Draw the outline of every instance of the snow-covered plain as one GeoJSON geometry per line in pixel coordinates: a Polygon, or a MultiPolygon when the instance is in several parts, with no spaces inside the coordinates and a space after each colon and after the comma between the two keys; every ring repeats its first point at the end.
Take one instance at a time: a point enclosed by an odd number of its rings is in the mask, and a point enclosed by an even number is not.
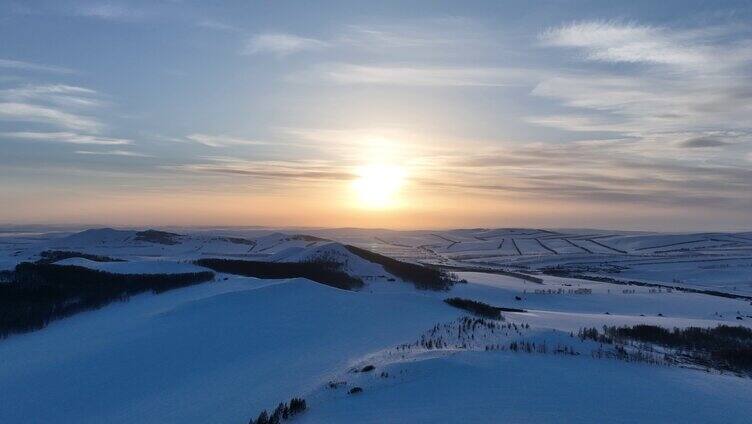
{"type": "Polygon", "coordinates": [[[284,232],[256,229],[178,231],[175,237],[130,230],[97,230],[71,234],[2,234],[0,264],[7,269],[22,261],[35,260],[46,250],[73,251],[121,260],[114,262],[73,257],[57,262],[119,273],[190,272],[204,270],[189,261],[209,257],[288,262],[338,258],[349,273],[363,277],[367,285],[359,291],[344,291],[302,279],[266,280],[218,274],[214,281],[157,295],[147,294],[54,322],[45,329],[0,340],[0,423],[40,422],[85,423],[240,423],[297,395],[307,400],[308,410],[291,421],[304,423],[565,422],[748,422],[752,412],[752,379],[718,372],[590,357],[597,344],[569,336],[580,328],[645,323],[671,327],[730,325],[752,326],[751,300],[651,287],[605,283],[539,273],[544,266],[575,266],[586,274],[711,289],[740,294],[749,293],[750,269],[743,255],[752,254],[752,237],[748,233],[675,235],[513,229],[397,232],[353,229],[284,232]],[[542,279],[542,283],[486,272],[457,272],[466,281],[447,292],[419,291],[389,274],[380,266],[353,255],[339,243],[352,244],[404,260],[468,268],[522,271],[542,279]],[[443,299],[456,296],[527,311],[505,312],[503,324],[516,327],[466,343],[428,350],[413,344],[435,326],[452,326],[467,313],[444,304],[443,299]],[[530,341],[572,347],[579,355],[484,350],[490,339],[505,347],[511,341],[530,341]],[[366,365],[376,366],[372,372],[352,372],[366,365]],[[363,393],[347,394],[356,385],[363,393]],[[328,382],[344,382],[332,389],[328,382]]]}

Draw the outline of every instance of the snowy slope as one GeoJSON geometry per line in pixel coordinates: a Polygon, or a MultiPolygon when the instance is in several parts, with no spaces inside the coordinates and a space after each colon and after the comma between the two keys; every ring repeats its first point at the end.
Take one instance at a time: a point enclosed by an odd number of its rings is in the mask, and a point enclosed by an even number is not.
{"type": "Polygon", "coordinates": [[[406,341],[436,322],[459,315],[456,310],[424,296],[356,293],[334,289],[305,280],[267,281],[244,278],[234,279],[178,290],[156,296],[142,295],[122,303],[53,323],[46,329],[0,341],[0,422],[133,423],[187,422],[192,423],[244,423],[261,409],[313,389],[361,355],[406,341]]]}
{"type": "Polygon", "coordinates": [[[326,423],[507,423],[558,423],[565,422],[588,423],[656,423],[679,422],[706,423],[746,423],[752,412],[752,393],[749,382],[734,377],[704,374],[692,371],[585,358],[501,352],[466,352],[448,356],[428,357],[422,360],[391,364],[351,382],[365,390],[359,395],[347,395],[345,391],[322,388],[313,398],[317,405],[294,421],[301,424],[326,423]],[[389,378],[378,378],[380,372],[389,373],[389,378]]]}
{"type": "MultiPolygon", "coordinates": [[[[419,348],[396,348],[366,356],[357,365],[374,364],[377,368],[371,373],[342,372],[337,378],[344,385],[334,389],[324,385],[307,397],[315,407],[298,419],[303,423],[362,423],[505,422],[571,422],[597,423],[608,422],[712,422],[745,423],[752,410],[752,380],[738,377],[678,368],[591,358],[589,352],[598,344],[570,338],[567,334],[580,328],[643,323],[669,327],[735,325],[736,308],[752,312],[745,302],[729,299],[712,299],[704,295],[679,295],[651,292],[647,288],[628,294],[621,293],[624,287],[551,277],[542,285],[505,276],[476,273],[460,273],[470,284],[455,286],[450,294],[486,301],[495,305],[529,308],[526,313],[505,313],[506,321],[500,324],[530,325],[520,338],[510,332],[489,334],[503,343],[518,339],[574,346],[579,356],[565,356],[550,354],[484,351],[482,347],[489,340],[474,338],[466,349],[423,350],[419,348]],[[592,289],[594,294],[569,294],[565,291],[572,287],[592,289]],[[664,317],[644,313],[657,308],[668,311],[664,317]],[[361,387],[363,392],[355,395],[347,394],[352,387],[361,387]],[[533,294],[535,289],[554,291],[548,294],[533,294]],[[618,311],[605,316],[603,309],[618,311]]],[[[451,342],[454,329],[442,338],[451,342]]]]}

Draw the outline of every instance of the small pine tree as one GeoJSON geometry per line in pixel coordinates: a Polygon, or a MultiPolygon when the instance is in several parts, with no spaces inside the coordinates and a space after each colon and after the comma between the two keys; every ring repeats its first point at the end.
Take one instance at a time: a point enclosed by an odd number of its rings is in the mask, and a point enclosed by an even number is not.
{"type": "Polygon", "coordinates": [[[299,398],[293,398],[290,400],[289,409],[289,415],[293,415],[301,412],[305,410],[306,408],[306,403],[305,399],[299,398]]]}
{"type": "Polygon", "coordinates": [[[279,424],[280,422],[280,415],[275,412],[269,417],[268,424],[279,424]]]}
{"type": "Polygon", "coordinates": [[[287,404],[286,403],[284,404],[280,404],[281,408],[282,407],[281,411],[281,415],[284,420],[288,419],[289,415],[289,408],[287,404]]]}
{"type": "Polygon", "coordinates": [[[269,419],[268,414],[266,410],[263,410],[259,415],[255,421],[254,424],[269,424],[269,419]]]}

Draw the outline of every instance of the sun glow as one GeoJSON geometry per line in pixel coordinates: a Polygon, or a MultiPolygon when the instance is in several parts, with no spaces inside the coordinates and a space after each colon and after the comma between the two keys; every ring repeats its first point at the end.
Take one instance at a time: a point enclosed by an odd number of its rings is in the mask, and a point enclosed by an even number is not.
{"type": "Polygon", "coordinates": [[[357,172],[358,178],[352,183],[352,187],[357,197],[359,206],[368,209],[386,209],[398,206],[397,195],[404,184],[406,175],[405,170],[399,166],[379,165],[369,165],[359,168],[357,172]]]}

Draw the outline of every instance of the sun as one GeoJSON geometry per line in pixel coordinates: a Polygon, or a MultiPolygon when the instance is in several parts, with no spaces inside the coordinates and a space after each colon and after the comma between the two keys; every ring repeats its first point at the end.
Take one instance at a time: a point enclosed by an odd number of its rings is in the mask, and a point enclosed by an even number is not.
{"type": "Polygon", "coordinates": [[[352,187],[357,197],[358,206],[369,209],[388,209],[397,206],[397,195],[404,183],[405,179],[405,170],[398,166],[378,164],[360,167],[357,171],[358,178],[352,182],[352,187]]]}

